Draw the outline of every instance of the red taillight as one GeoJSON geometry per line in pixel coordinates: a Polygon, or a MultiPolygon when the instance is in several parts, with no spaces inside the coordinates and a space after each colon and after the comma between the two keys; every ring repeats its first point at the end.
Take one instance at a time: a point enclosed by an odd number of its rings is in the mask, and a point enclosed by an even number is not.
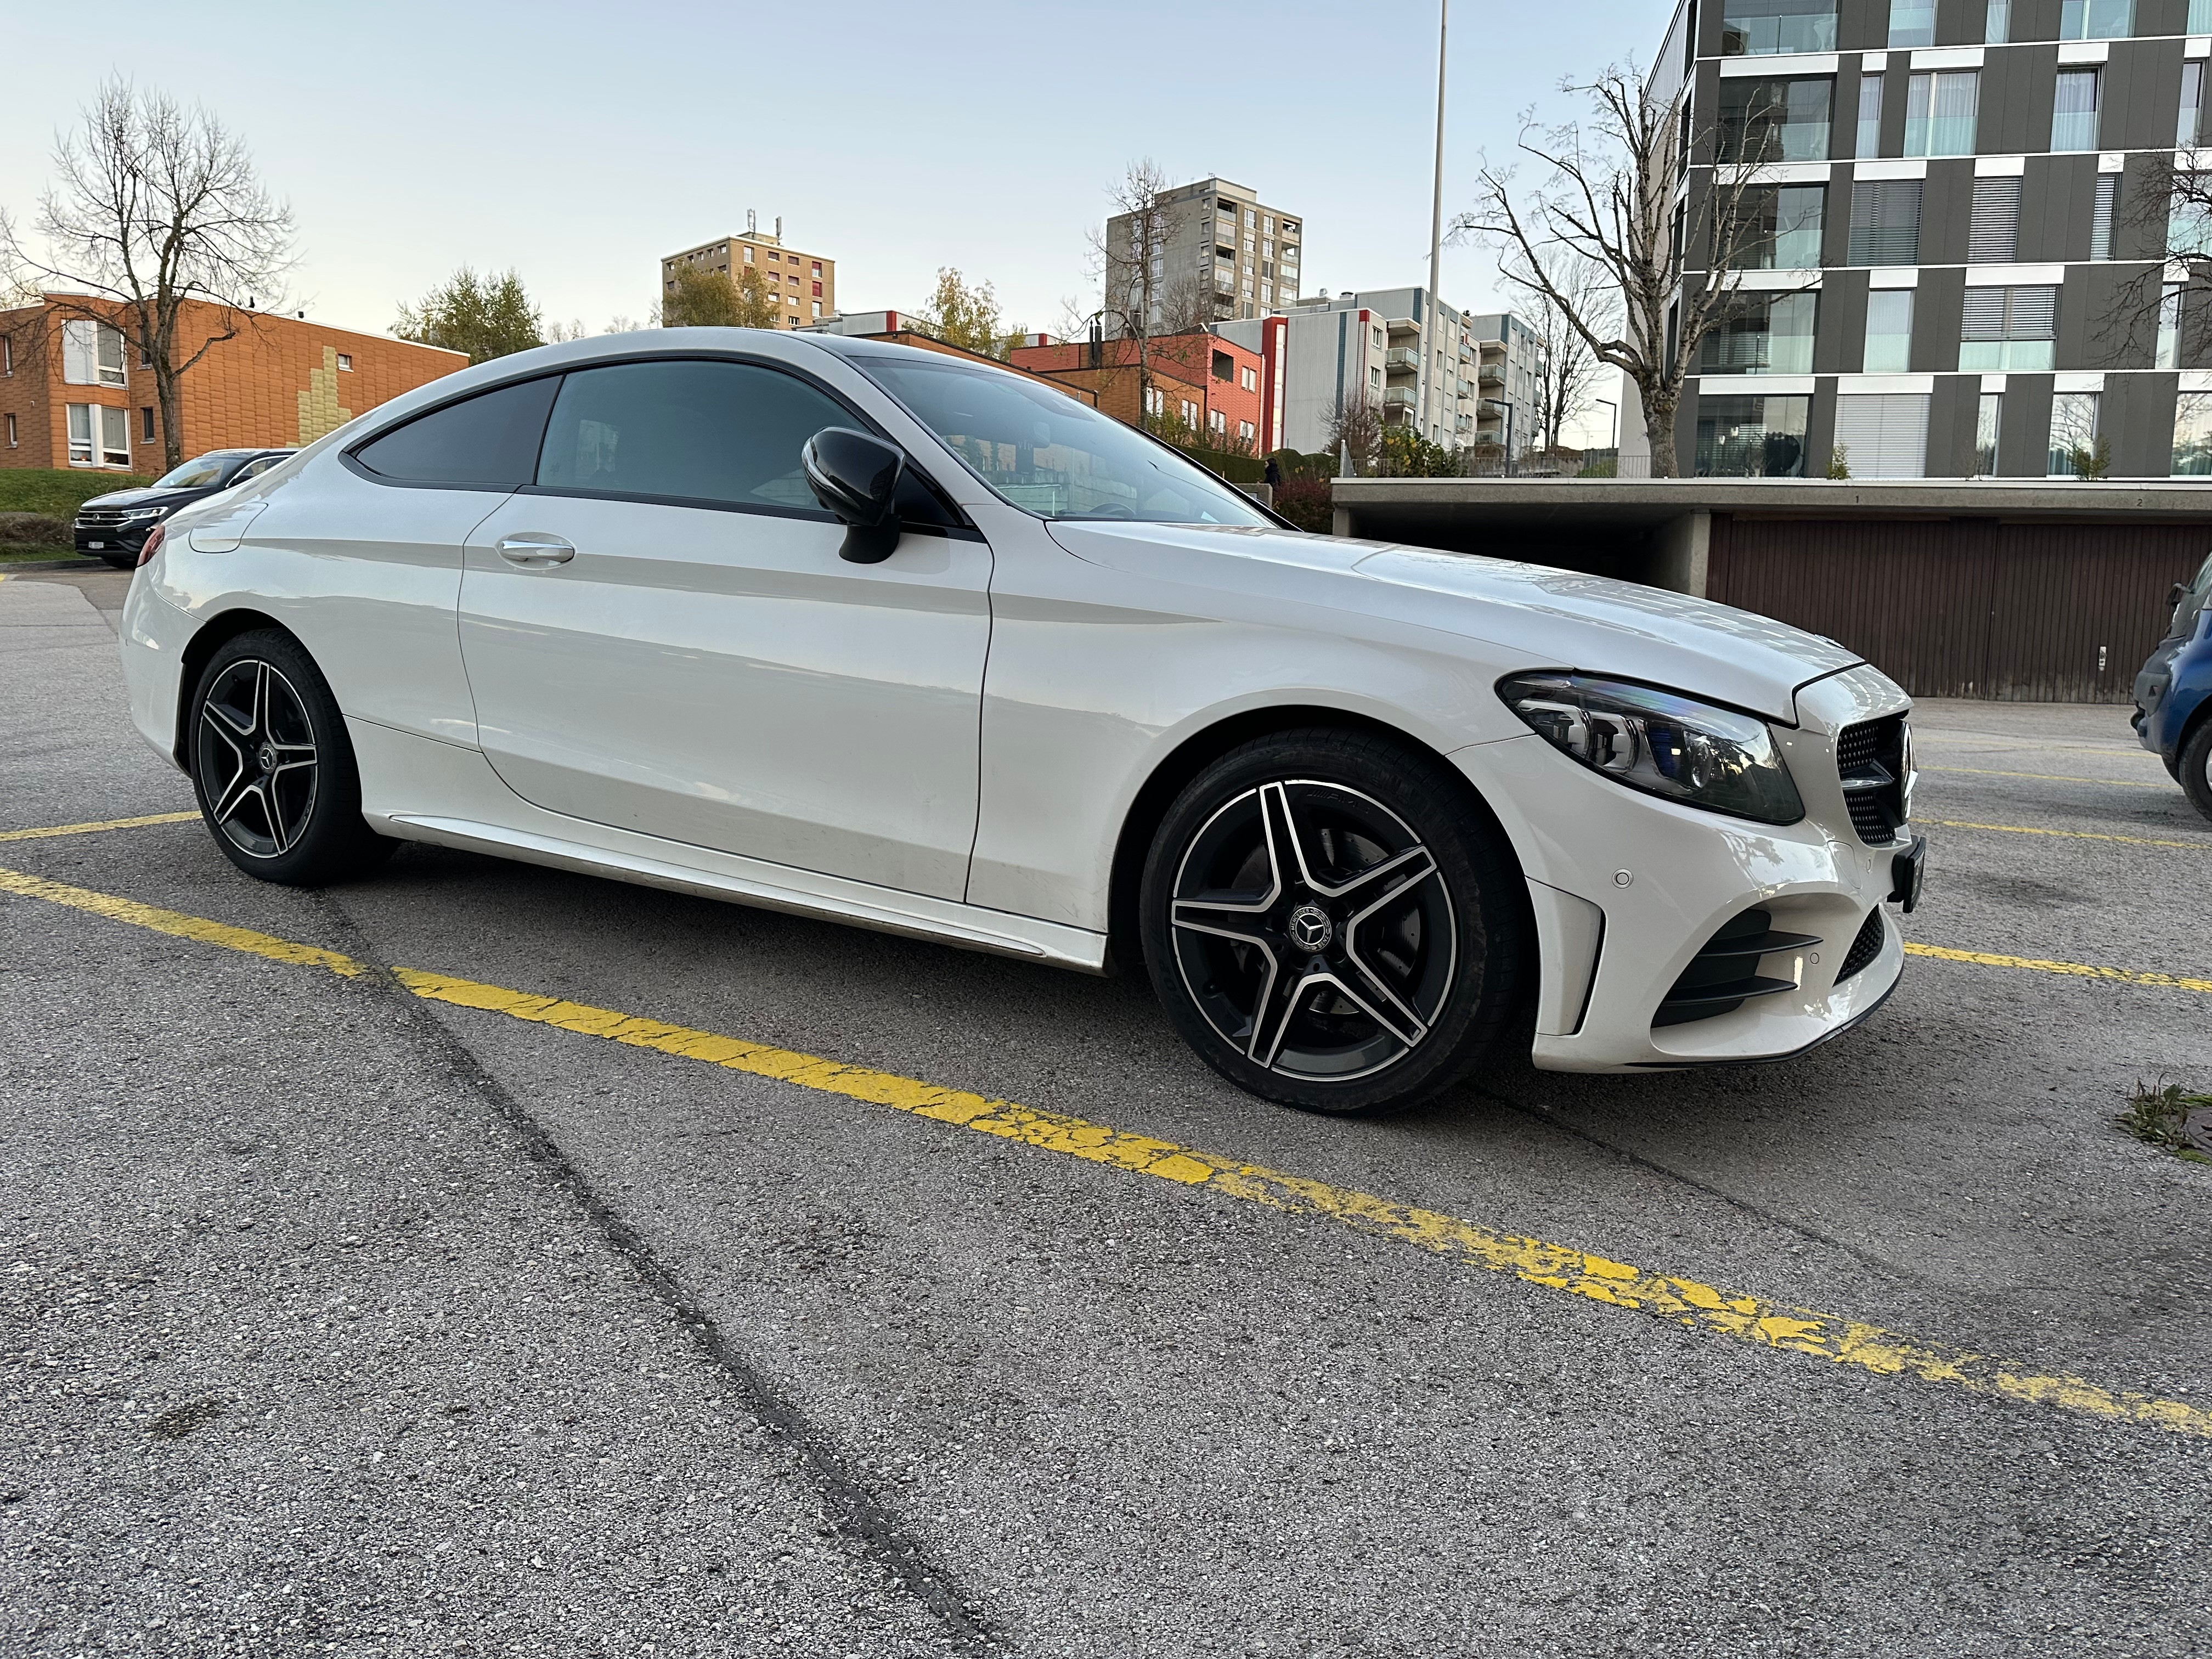
{"type": "Polygon", "coordinates": [[[153,559],[166,539],[166,526],[156,524],[148,532],[138,556],[137,565],[143,567],[153,559]]]}

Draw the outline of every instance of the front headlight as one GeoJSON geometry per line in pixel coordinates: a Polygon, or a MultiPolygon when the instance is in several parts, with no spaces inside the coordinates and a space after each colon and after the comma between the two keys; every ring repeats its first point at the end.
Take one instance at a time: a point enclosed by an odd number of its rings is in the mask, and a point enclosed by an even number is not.
{"type": "Polygon", "coordinates": [[[133,522],[144,520],[159,519],[171,509],[165,507],[153,507],[127,511],[120,515],[123,520],[133,522]]]}
{"type": "Polygon", "coordinates": [[[1630,787],[1709,810],[1770,823],[1795,823],[1805,816],[1802,800],[1766,723],[1753,716],[1644,685],[1561,672],[1509,676],[1497,688],[1507,705],[1540,735],[1582,765],[1630,787]]]}

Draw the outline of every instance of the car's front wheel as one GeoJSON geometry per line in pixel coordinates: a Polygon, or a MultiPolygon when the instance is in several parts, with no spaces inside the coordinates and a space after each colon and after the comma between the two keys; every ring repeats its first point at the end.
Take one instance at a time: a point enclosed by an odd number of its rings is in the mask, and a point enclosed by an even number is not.
{"type": "Polygon", "coordinates": [[[291,885],[317,885],[366,872],[386,858],[397,843],[373,833],[361,817],[359,781],[343,718],[325,679],[299,641],[277,629],[259,629],[239,635],[219,647],[200,672],[191,702],[189,744],[192,777],[202,814],[222,850],[240,869],[259,879],[291,885]]]}
{"type": "Polygon", "coordinates": [[[2195,731],[2179,750],[2176,775],[2190,800],[2206,818],[2212,818],[2212,716],[2200,720],[2195,731]]]}
{"type": "Polygon", "coordinates": [[[1217,1071],[1254,1094],[1304,1109],[1346,1115],[1405,1106],[1436,1094],[1462,1077],[1500,1033],[1517,999],[1526,902],[1509,849],[1465,784],[1431,756],[1384,735],[1317,728],[1258,738],[1218,759],[1184,789],[1164,817],[1147,861],[1139,899],[1145,952],[1154,986],[1186,1039],[1217,1071]]]}

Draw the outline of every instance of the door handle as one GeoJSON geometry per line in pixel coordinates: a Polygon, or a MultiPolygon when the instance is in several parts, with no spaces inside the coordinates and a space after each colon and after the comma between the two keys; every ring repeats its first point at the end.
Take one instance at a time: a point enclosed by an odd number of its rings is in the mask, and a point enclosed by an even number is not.
{"type": "Polygon", "coordinates": [[[514,564],[525,567],[543,567],[567,562],[574,557],[576,550],[571,544],[560,538],[531,532],[523,532],[500,539],[496,548],[502,558],[514,564]]]}

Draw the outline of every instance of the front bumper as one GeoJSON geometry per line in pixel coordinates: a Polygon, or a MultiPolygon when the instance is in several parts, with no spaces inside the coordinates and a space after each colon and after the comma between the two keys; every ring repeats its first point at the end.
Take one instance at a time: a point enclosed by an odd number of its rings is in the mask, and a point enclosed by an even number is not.
{"type": "Polygon", "coordinates": [[[122,551],[136,555],[141,551],[149,532],[161,520],[154,519],[119,526],[74,524],[72,527],[76,551],[98,556],[122,551]]]}
{"type": "Polygon", "coordinates": [[[1893,921],[1868,921],[1899,890],[1898,856],[1910,843],[1868,846],[1854,830],[1836,769],[1835,739],[1844,726],[1904,709],[1908,700],[1885,676],[1863,667],[1814,683],[1799,695],[1800,726],[1775,732],[1807,806],[1807,817],[1790,827],[1753,824],[1643,794],[1586,770],[1534,735],[1464,749],[1451,757],[1497,811],[1528,879],[1540,960],[1534,1061],[1543,1069],[1611,1072],[1784,1058],[1825,1041],[1869,1015],[1893,989],[1903,970],[1903,942],[1893,921]],[[1662,1003],[1716,933],[1753,908],[1767,914],[1771,932],[1811,940],[1756,959],[1756,975],[1790,986],[1705,1018],[1654,1025],[1662,1003]]]}

